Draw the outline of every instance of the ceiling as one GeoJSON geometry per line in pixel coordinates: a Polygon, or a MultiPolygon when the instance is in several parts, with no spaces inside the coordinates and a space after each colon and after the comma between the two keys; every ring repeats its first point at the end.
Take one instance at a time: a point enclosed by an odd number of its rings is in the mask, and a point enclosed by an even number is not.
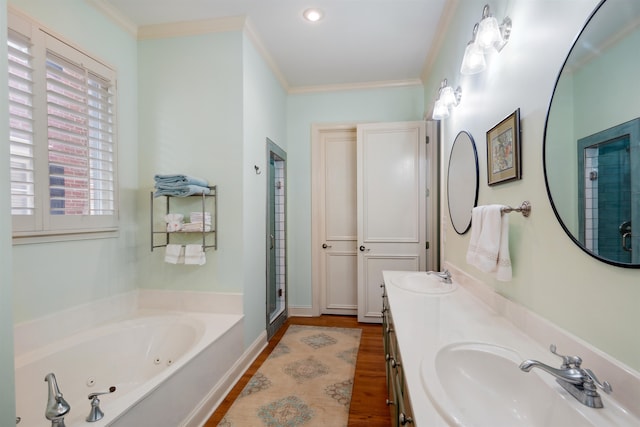
{"type": "Polygon", "coordinates": [[[103,4],[138,28],[151,25],[242,16],[247,17],[251,27],[288,89],[331,85],[343,86],[411,81],[420,78],[431,50],[436,44],[439,25],[447,0],[101,0],[103,4]],[[306,22],[301,15],[309,6],[323,10],[324,18],[316,23],[306,22]]]}

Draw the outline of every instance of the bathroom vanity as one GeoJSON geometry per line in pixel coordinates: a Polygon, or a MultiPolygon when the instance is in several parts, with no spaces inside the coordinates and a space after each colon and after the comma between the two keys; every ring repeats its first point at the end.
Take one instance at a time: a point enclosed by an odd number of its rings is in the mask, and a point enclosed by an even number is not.
{"type": "Polygon", "coordinates": [[[402,358],[398,346],[397,338],[395,334],[395,327],[392,315],[390,310],[384,283],[382,286],[383,290],[382,316],[383,322],[383,342],[385,357],[386,376],[387,386],[387,405],[391,405],[392,409],[392,425],[396,426],[409,425],[413,424],[413,414],[404,372],[402,358]]]}
{"type": "Polygon", "coordinates": [[[525,309],[503,298],[490,288],[451,265],[447,265],[453,276],[453,283],[447,283],[439,277],[425,272],[384,271],[383,309],[385,350],[390,404],[395,406],[395,425],[440,426],[568,426],[640,426],[640,374],[525,309]],[[542,369],[522,370],[519,365],[528,358],[559,369],[563,359],[549,351],[550,344],[556,344],[557,353],[581,357],[583,368],[592,370],[600,380],[609,382],[613,388],[611,395],[598,388],[604,407],[599,409],[588,407],[578,401],[557,383],[555,377],[542,369]]]}

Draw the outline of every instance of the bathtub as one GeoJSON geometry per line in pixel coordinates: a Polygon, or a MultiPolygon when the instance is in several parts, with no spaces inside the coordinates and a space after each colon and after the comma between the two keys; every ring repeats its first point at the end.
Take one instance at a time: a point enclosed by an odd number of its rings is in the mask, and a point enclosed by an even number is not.
{"type": "Polygon", "coordinates": [[[47,399],[47,384],[44,380],[47,373],[54,372],[60,389],[72,409],[65,418],[66,427],[83,426],[173,426],[187,425],[187,420],[242,354],[242,315],[176,312],[162,312],[145,310],[123,319],[77,333],[58,341],[16,357],[15,361],[16,415],[21,418],[20,427],[46,426],[48,422],[44,416],[47,399]],[[104,419],[91,423],[84,421],[90,411],[90,402],[87,397],[91,393],[106,391],[113,386],[117,387],[114,393],[100,396],[100,406],[105,414],[104,419]]]}

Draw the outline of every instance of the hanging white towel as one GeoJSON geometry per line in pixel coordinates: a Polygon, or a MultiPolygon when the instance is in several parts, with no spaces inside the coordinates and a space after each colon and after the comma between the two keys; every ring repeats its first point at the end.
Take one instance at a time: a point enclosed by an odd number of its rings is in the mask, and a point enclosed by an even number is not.
{"type": "Polygon", "coordinates": [[[206,262],[206,257],[202,245],[196,244],[192,244],[190,245],[186,245],[185,250],[185,254],[184,263],[191,265],[204,265],[206,262]]]}
{"type": "Polygon", "coordinates": [[[172,264],[180,264],[184,263],[184,248],[182,245],[172,244],[168,244],[165,249],[165,262],[172,264]]]}
{"type": "Polygon", "coordinates": [[[490,205],[475,207],[472,212],[472,232],[466,259],[468,263],[487,273],[495,273],[497,280],[504,281],[510,281],[512,277],[512,270],[509,251],[509,215],[502,215],[503,205],[490,205]]]}

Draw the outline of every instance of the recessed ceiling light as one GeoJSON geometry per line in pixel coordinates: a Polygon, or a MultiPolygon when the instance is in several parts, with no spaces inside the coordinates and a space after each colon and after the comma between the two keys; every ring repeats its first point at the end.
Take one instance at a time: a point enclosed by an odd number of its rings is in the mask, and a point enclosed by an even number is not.
{"type": "Polygon", "coordinates": [[[311,22],[316,22],[322,19],[323,15],[322,11],[318,9],[312,8],[308,9],[303,12],[303,17],[307,20],[311,22]]]}

